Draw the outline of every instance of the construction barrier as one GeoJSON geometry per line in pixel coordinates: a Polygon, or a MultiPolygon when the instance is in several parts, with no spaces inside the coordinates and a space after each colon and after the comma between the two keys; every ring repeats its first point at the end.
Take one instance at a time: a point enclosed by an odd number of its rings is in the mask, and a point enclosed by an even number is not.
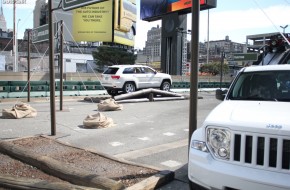
{"type": "MultiPolygon", "coordinates": [[[[91,95],[106,94],[105,88],[101,85],[100,81],[86,81],[82,82],[80,81],[64,81],[63,84],[63,95],[66,96],[86,96],[91,95]]],[[[0,98],[26,98],[28,94],[27,95],[28,89],[28,82],[26,81],[0,81],[0,98]]],[[[46,97],[50,96],[50,82],[48,81],[30,81],[30,96],[33,97],[46,97]]],[[[60,91],[60,82],[56,80],[55,85],[55,95],[59,97],[60,91]]]]}
{"type": "MultiPolygon", "coordinates": [[[[106,94],[106,91],[99,81],[63,81],[63,96],[85,96],[101,94],[106,94]]],[[[0,81],[0,98],[23,98],[27,97],[28,85],[27,81],[0,81]]],[[[50,96],[50,81],[30,81],[30,97],[46,97],[50,96]]],[[[227,88],[230,86],[230,82],[198,82],[198,88],[227,88]]],[[[173,82],[171,89],[190,89],[190,82],[173,82]]],[[[55,93],[58,97],[60,93],[60,82],[56,80],[55,85],[55,93]]]]}

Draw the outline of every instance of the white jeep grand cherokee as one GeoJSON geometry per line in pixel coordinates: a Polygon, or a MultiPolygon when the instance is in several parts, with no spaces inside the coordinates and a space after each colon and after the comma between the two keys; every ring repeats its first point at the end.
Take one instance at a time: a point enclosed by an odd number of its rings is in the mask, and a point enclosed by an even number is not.
{"type": "Polygon", "coordinates": [[[127,93],[133,92],[139,89],[152,88],[158,88],[165,91],[169,91],[172,83],[172,80],[170,75],[163,73],[159,73],[153,69],[147,66],[137,65],[115,65],[109,67],[103,72],[101,82],[103,86],[107,91],[111,95],[116,95],[120,91],[127,93]]]}
{"type": "Polygon", "coordinates": [[[201,127],[194,132],[191,138],[188,169],[188,175],[190,182],[191,189],[209,189],[232,190],[290,190],[290,65],[273,65],[269,66],[253,66],[242,69],[234,80],[226,95],[219,93],[215,94],[223,100],[208,116],[201,127]]]}

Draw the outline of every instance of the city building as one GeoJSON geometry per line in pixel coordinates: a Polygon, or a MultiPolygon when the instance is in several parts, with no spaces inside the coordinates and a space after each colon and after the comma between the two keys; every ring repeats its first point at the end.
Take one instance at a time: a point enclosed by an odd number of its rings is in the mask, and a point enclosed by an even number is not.
{"type": "Polygon", "coordinates": [[[7,25],[5,17],[3,13],[3,5],[1,0],[0,18],[0,29],[3,31],[7,31],[7,25]]]}
{"type": "MultiPolygon", "coordinates": [[[[207,62],[207,48],[209,43],[209,62],[220,60],[223,52],[224,52],[226,58],[227,57],[234,53],[247,53],[247,48],[246,44],[239,43],[231,41],[227,35],[224,40],[220,40],[205,42],[199,42],[199,64],[203,64],[207,62]]],[[[150,65],[157,69],[159,68],[161,53],[161,34],[162,28],[157,25],[157,27],[152,27],[147,33],[147,39],[144,46],[143,51],[138,51],[137,54],[138,58],[137,59],[137,63],[140,63],[150,65]],[[157,62],[157,67],[156,65],[157,62]]],[[[190,69],[191,51],[191,42],[186,40],[185,42],[186,48],[186,62],[186,66],[182,70],[182,74],[188,73],[190,69]]]]}
{"type": "Polygon", "coordinates": [[[160,66],[161,54],[161,26],[160,28],[158,24],[157,27],[152,27],[147,33],[147,39],[145,43],[145,47],[143,50],[143,55],[147,56],[146,57],[146,63],[149,64],[159,63],[160,66]]]}
{"type": "Polygon", "coordinates": [[[45,24],[47,24],[47,11],[48,13],[46,6],[47,6],[46,4],[46,0],[36,0],[35,5],[33,12],[33,28],[35,28],[41,26],[45,24]]]}
{"type": "Polygon", "coordinates": [[[3,5],[1,0],[0,15],[0,50],[3,51],[9,51],[13,50],[13,44],[9,42],[12,40],[13,36],[13,31],[7,30],[7,25],[5,17],[3,13],[3,5]]]}
{"type": "MultiPolygon", "coordinates": [[[[246,51],[246,44],[244,44],[233,42],[229,39],[229,36],[226,36],[224,40],[218,40],[214,41],[204,42],[206,48],[208,47],[208,43],[209,45],[209,58],[211,59],[220,58],[223,52],[225,53],[225,57],[227,57],[227,55],[229,55],[233,53],[245,53],[246,51]]],[[[204,55],[204,53],[206,52],[202,51],[202,55],[204,55]]]]}

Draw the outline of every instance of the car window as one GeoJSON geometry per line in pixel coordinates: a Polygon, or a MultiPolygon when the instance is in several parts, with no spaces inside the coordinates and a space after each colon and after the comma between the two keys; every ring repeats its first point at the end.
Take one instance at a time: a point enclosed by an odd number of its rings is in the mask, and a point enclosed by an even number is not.
{"type": "Polygon", "coordinates": [[[114,67],[110,67],[106,70],[105,70],[104,74],[116,74],[119,68],[114,67]]]}
{"type": "Polygon", "coordinates": [[[123,72],[123,74],[130,74],[134,73],[134,70],[136,70],[132,67],[127,67],[129,68],[125,68],[123,72]]]}
{"type": "Polygon", "coordinates": [[[142,73],[144,72],[140,69],[142,68],[137,67],[135,67],[134,73],[142,73]]]}
{"type": "Polygon", "coordinates": [[[238,79],[235,83],[233,88],[229,94],[229,99],[244,100],[265,100],[286,101],[290,101],[290,75],[288,70],[287,72],[281,71],[272,71],[270,72],[264,72],[244,73],[240,75],[238,79]]]}
{"type": "Polygon", "coordinates": [[[155,71],[150,68],[146,67],[142,67],[142,72],[144,73],[148,73],[155,74],[155,71]]]}

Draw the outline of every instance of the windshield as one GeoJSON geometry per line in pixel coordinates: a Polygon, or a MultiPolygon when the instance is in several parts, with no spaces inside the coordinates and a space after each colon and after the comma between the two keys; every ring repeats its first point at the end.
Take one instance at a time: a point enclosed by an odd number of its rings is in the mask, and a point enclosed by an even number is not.
{"type": "Polygon", "coordinates": [[[235,82],[228,95],[228,99],[235,100],[253,100],[276,101],[290,101],[290,71],[272,71],[266,72],[264,71],[262,72],[241,73],[238,78],[235,82]]]}

